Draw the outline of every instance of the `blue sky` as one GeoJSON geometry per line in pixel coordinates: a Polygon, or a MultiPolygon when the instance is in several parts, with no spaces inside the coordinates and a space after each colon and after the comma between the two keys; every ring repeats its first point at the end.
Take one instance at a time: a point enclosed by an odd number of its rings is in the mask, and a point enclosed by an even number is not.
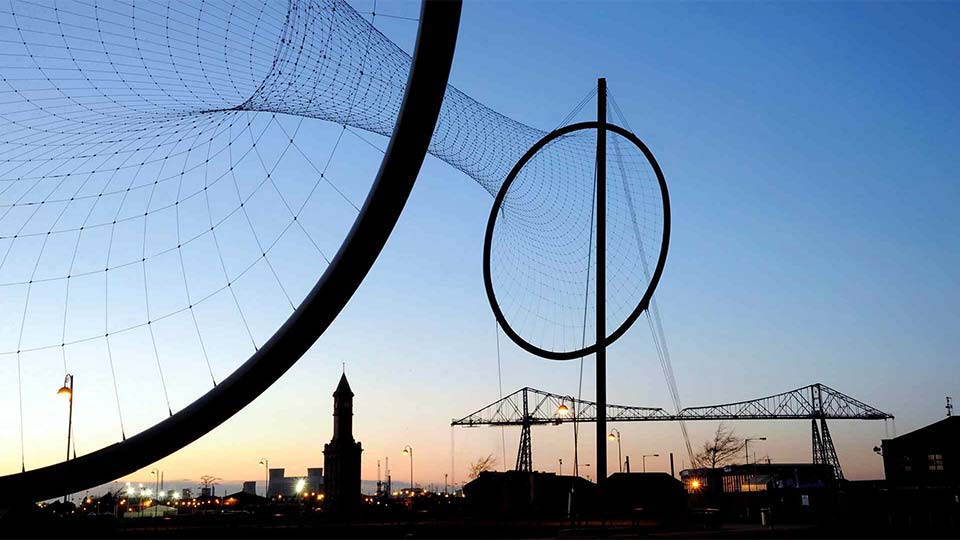
{"type": "MultiPolygon", "coordinates": [[[[957,27],[960,7],[951,4],[829,3],[466,2],[451,83],[500,113],[541,129],[553,128],[603,75],[635,133],[654,151],[670,185],[674,227],[667,267],[657,295],[684,405],[737,401],[821,382],[896,415],[899,434],[942,417],[944,395],[956,395],[960,289],[956,171],[960,124],[957,27]]],[[[489,453],[512,466],[518,433],[507,430],[505,460],[499,429],[450,432],[449,422],[497,399],[498,385],[494,322],[482,290],[481,239],[492,198],[467,176],[429,157],[414,193],[384,253],[348,307],[312,350],[260,399],[204,439],[159,463],[169,480],[215,473],[230,480],[261,479],[260,457],[295,472],[322,465],[321,446],[330,436],[329,401],[344,362],[357,399],[355,429],[364,446],[363,478],[375,478],[377,460],[390,456],[396,479],[405,480],[404,444],[416,448],[417,481],[441,483],[446,472],[463,481],[467,462],[489,453]]],[[[609,400],[616,403],[668,407],[669,397],[644,320],[610,350],[609,400]]],[[[579,364],[534,359],[501,337],[503,392],[529,385],[558,393],[576,392],[579,364]]],[[[885,435],[882,423],[835,423],[832,432],[849,478],[880,478],[880,461],[870,450],[885,435]]],[[[776,461],[809,460],[808,424],[735,423],[739,434],[769,437],[756,451],[776,461]]],[[[679,467],[684,453],[677,425],[621,425],[625,455],[675,452],[679,467]]],[[[571,464],[570,431],[565,427],[534,430],[534,466],[554,471],[558,457],[571,464]]],[[[383,30],[408,48],[413,22],[384,21],[383,30]]],[[[415,16],[416,3],[379,3],[378,12],[415,16]]],[[[692,444],[699,445],[716,425],[691,425],[692,444]]],[[[592,463],[592,435],[585,429],[580,462],[592,463]]],[[[584,397],[592,397],[592,360],[585,362],[584,397]]],[[[150,480],[147,471],[132,479],[150,480]]]]}

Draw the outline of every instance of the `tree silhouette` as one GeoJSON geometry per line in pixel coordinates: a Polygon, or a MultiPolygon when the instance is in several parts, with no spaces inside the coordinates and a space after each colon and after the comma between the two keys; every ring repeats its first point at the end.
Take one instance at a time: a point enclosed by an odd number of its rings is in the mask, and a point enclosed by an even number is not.
{"type": "MultiPolygon", "coordinates": [[[[206,490],[216,485],[218,481],[222,480],[222,478],[211,475],[203,475],[200,479],[200,485],[202,490],[206,490]]],[[[213,493],[211,490],[210,492],[211,496],[213,493]]]]}
{"type": "Polygon", "coordinates": [[[494,470],[496,466],[496,459],[491,455],[479,459],[469,465],[469,471],[468,476],[471,480],[477,478],[482,472],[486,472],[494,470]]]}
{"type": "Polygon", "coordinates": [[[701,451],[694,455],[693,462],[694,466],[698,468],[707,468],[714,469],[732,463],[734,459],[744,447],[744,443],[742,439],[735,435],[734,430],[721,423],[717,428],[712,440],[705,442],[701,451]]]}

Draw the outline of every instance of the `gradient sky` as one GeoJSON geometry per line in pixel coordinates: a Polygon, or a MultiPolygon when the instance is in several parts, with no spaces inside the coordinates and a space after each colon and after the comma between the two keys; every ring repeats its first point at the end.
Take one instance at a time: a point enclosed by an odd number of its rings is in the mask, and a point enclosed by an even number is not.
{"type": "MultiPolygon", "coordinates": [[[[686,406],[743,400],[821,382],[895,415],[899,435],[941,418],[945,395],[957,395],[960,303],[957,155],[960,127],[957,27],[960,9],[956,4],[824,3],[466,2],[451,83],[505,115],[545,130],[555,126],[602,75],[635,132],[654,151],[670,185],[674,224],[669,260],[657,295],[682,401],[686,406]]],[[[403,445],[414,446],[416,483],[464,481],[468,462],[490,453],[509,468],[515,459],[519,431],[490,428],[452,431],[448,422],[498,399],[495,324],[483,291],[480,269],[483,230],[492,198],[472,180],[436,159],[428,158],[412,197],[386,249],[349,305],[308,354],[254,403],[203,439],[157,463],[168,481],[194,485],[202,474],[214,474],[229,483],[263,478],[260,457],[294,475],[323,464],[321,448],[331,435],[331,397],[344,361],[355,397],[355,435],[363,444],[363,479],[376,479],[377,461],[389,457],[395,481],[407,482],[409,471],[403,445]]],[[[670,400],[645,321],[641,320],[608,354],[609,400],[614,403],[669,407],[670,400]]],[[[558,363],[531,357],[501,336],[503,393],[528,385],[557,393],[577,393],[579,362],[558,363]]],[[[834,422],[830,426],[848,479],[882,478],[881,460],[870,450],[886,435],[883,422],[834,422]]],[[[742,435],[769,438],[751,449],[778,462],[810,460],[810,436],[807,422],[740,422],[731,425],[742,435]]],[[[687,461],[678,425],[622,424],[624,451],[638,468],[641,454],[675,452],[678,469],[687,461]]],[[[549,471],[572,463],[572,431],[565,426],[533,429],[534,468],[549,471]]],[[[378,12],[415,16],[417,4],[380,2],[378,12]]],[[[689,425],[693,446],[701,445],[717,424],[689,425]]],[[[594,463],[590,428],[582,430],[581,463],[594,463]]],[[[593,361],[585,363],[584,398],[593,398],[593,361]]],[[[18,468],[19,456],[3,449],[4,470],[18,468]]],[[[396,21],[398,40],[409,39],[412,22],[396,21]]],[[[668,470],[666,458],[653,458],[647,469],[668,470]]],[[[150,482],[149,468],[125,479],[150,482]]]]}

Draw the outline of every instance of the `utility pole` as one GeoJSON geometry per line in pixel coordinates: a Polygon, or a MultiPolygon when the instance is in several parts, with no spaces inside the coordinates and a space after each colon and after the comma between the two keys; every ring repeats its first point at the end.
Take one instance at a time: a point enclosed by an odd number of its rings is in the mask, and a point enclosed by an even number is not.
{"type": "Polygon", "coordinates": [[[607,411],[606,380],[606,322],[605,317],[606,235],[606,126],[607,88],[605,78],[599,78],[597,94],[597,118],[598,126],[597,133],[596,160],[597,205],[596,212],[596,275],[596,396],[597,406],[596,447],[597,485],[602,488],[605,484],[607,473],[606,423],[607,411]]]}

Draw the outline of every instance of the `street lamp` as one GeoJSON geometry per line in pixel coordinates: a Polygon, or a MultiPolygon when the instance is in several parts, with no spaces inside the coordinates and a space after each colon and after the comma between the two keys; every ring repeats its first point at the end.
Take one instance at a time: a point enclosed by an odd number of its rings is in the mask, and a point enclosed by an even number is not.
{"type": "MultiPolygon", "coordinates": [[[[72,374],[66,373],[63,386],[57,391],[57,395],[66,395],[68,398],[68,423],[67,442],[66,461],[69,461],[70,457],[70,453],[72,429],[72,414],[73,396],[74,378],[72,374]]],[[[67,495],[65,492],[64,497],[64,503],[67,503],[67,495]]]]}
{"type": "Polygon", "coordinates": [[[562,458],[560,458],[558,459],[559,463],[559,476],[562,476],[562,467],[563,463],[562,458]]]}
{"type": "Polygon", "coordinates": [[[57,395],[66,395],[68,398],[68,408],[69,406],[68,419],[67,446],[67,451],[66,460],[69,460],[72,430],[72,411],[74,382],[74,375],[67,373],[65,377],[63,386],[57,391],[57,395]]]}
{"type": "Polygon", "coordinates": [[[621,434],[619,430],[615,428],[613,428],[608,436],[608,440],[612,441],[616,440],[618,447],[619,472],[623,473],[623,460],[622,455],[621,434]]]}
{"type": "Polygon", "coordinates": [[[403,450],[402,455],[409,456],[410,462],[410,491],[411,497],[413,494],[414,483],[413,470],[413,450],[410,445],[406,445],[403,450]]]}
{"type": "Polygon", "coordinates": [[[141,487],[139,495],[139,513],[142,518],[143,513],[143,509],[145,504],[144,501],[144,496],[149,497],[151,494],[151,490],[148,488],[144,489],[141,483],[141,487]]]}
{"type": "Polygon", "coordinates": [[[656,454],[642,455],[642,470],[645,474],[646,471],[645,466],[645,458],[648,457],[659,457],[659,453],[654,453],[656,454]]]}
{"type": "Polygon", "coordinates": [[[749,465],[749,460],[748,443],[751,441],[767,441],[766,437],[759,437],[757,438],[750,438],[744,439],[745,457],[745,465],[749,465]]]}
{"type": "Polygon", "coordinates": [[[159,499],[160,489],[159,483],[160,479],[160,472],[158,468],[155,468],[151,470],[151,475],[155,476],[155,484],[157,496],[159,499]]]}
{"type": "Polygon", "coordinates": [[[269,472],[268,459],[264,457],[260,460],[259,464],[265,466],[265,497],[269,499],[269,472]]]}
{"type": "MultiPolygon", "coordinates": [[[[560,417],[566,417],[567,415],[572,413],[572,420],[574,425],[573,429],[574,433],[574,476],[579,476],[578,451],[578,431],[576,405],[575,399],[571,396],[568,395],[561,398],[561,402],[557,409],[557,415],[560,417]],[[571,407],[567,407],[565,403],[568,399],[570,401],[571,407]]],[[[557,423],[562,422],[562,418],[558,418],[557,423]]]]}

